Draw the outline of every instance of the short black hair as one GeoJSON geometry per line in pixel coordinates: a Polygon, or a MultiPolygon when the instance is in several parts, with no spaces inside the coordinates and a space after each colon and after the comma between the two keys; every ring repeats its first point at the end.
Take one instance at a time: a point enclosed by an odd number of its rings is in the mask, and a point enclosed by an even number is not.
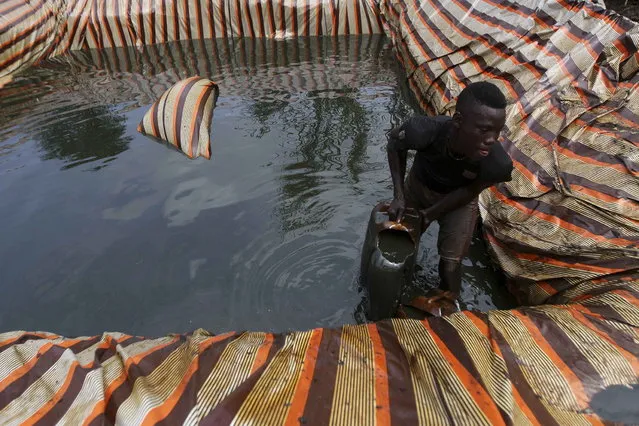
{"type": "Polygon", "coordinates": [[[459,111],[474,102],[496,109],[504,109],[507,104],[506,98],[496,85],[485,81],[480,82],[475,82],[470,84],[464,88],[457,99],[456,110],[459,111]]]}

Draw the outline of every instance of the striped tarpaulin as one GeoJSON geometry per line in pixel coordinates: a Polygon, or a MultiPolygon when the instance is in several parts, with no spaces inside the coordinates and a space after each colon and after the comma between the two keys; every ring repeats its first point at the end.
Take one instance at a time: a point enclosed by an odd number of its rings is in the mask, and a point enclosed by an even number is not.
{"type": "MultiPolygon", "coordinates": [[[[379,17],[395,45],[424,108],[440,114],[452,111],[454,98],[468,82],[488,78],[497,83],[511,100],[504,142],[516,166],[512,181],[482,193],[481,204],[487,239],[498,262],[511,279],[512,290],[528,303],[556,303],[551,305],[485,313],[463,312],[422,322],[406,320],[284,334],[234,333],[212,336],[200,330],[188,335],[148,339],[114,333],[75,339],[43,333],[10,332],[0,335],[0,424],[156,424],[395,424],[602,424],[601,407],[609,403],[618,386],[639,384],[639,284],[637,238],[639,231],[637,172],[639,32],[637,25],[588,2],[546,1],[397,0],[379,2],[379,17]]],[[[77,3],[64,2],[68,16],[79,16],[75,24],[54,33],[73,48],[159,41],[147,37],[198,37],[200,28],[187,25],[198,2],[113,2],[87,0],[89,18],[80,18],[77,3]],[[141,13],[114,19],[130,7],[140,6],[141,13]],[[161,3],[163,13],[148,13],[161,3]]],[[[305,0],[283,2],[229,2],[205,16],[219,16],[227,36],[259,37],[262,23],[274,38],[318,27],[319,14],[307,13],[305,0]],[[286,32],[278,33],[277,9],[295,10],[296,21],[285,20],[286,32]]],[[[322,2],[341,17],[343,8],[367,3],[322,2]]],[[[337,35],[358,27],[337,17],[337,35]]],[[[0,13],[23,4],[10,1],[0,4],[0,13]]],[[[37,61],[37,46],[25,45],[37,61]]],[[[12,17],[11,38],[20,27],[12,17]]],[[[45,10],[29,2],[32,12],[45,10]]],[[[59,42],[48,49],[59,54],[59,42]]]]}
{"type": "Polygon", "coordinates": [[[0,3],[0,86],[17,73],[41,59],[57,56],[67,51],[80,49],[151,45],[173,41],[232,37],[284,39],[306,36],[365,34],[382,34],[383,30],[377,2],[371,0],[126,0],[5,0],[0,3]]]}
{"type": "Polygon", "coordinates": [[[150,105],[175,83],[187,76],[207,76],[218,83],[222,96],[240,97],[258,99],[278,93],[285,95],[306,92],[333,90],[346,87],[356,89],[368,84],[362,76],[382,69],[380,54],[387,46],[383,35],[370,35],[349,38],[348,42],[338,42],[336,38],[306,38],[293,42],[285,40],[261,39],[246,39],[236,40],[226,39],[186,41],[124,49],[95,49],[69,52],[48,62],[42,66],[56,66],[59,60],[69,71],[69,84],[73,84],[97,102],[108,104],[134,103],[135,107],[150,105]],[[344,66],[343,62],[349,62],[348,73],[335,73],[335,66],[344,66]],[[284,72],[291,63],[298,64],[298,71],[294,73],[284,72]],[[100,73],[101,79],[92,78],[94,73],[100,73]]]}
{"type": "Polygon", "coordinates": [[[0,87],[10,79],[13,74],[28,67],[40,59],[46,57],[56,44],[56,35],[60,27],[64,11],[65,4],[63,0],[46,1],[40,0],[31,2],[23,0],[0,1],[0,87]]]}
{"type": "Polygon", "coordinates": [[[601,424],[598,405],[615,386],[637,384],[639,372],[639,283],[636,275],[633,282],[609,282],[605,293],[580,294],[581,304],[523,308],[510,311],[464,312],[425,321],[405,320],[283,334],[253,333],[230,333],[213,336],[201,330],[191,334],[147,339],[115,333],[75,339],[44,333],[11,332],[0,335],[0,424],[159,424],[352,425],[518,424],[601,424]]]}
{"type": "Polygon", "coordinates": [[[206,78],[200,77],[192,77],[179,81],[166,91],[149,109],[136,129],[143,134],[157,138],[170,144],[190,158],[201,156],[207,159],[211,158],[210,130],[213,113],[218,95],[218,87],[216,83],[206,78]]]}
{"type": "Polygon", "coordinates": [[[88,47],[110,47],[152,44],[178,40],[237,37],[285,38],[308,36],[382,33],[377,4],[370,0],[337,1],[333,0],[304,0],[300,1],[278,0],[259,1],[247,0],[91,0],[92,7],[86,29],[87,34],[86,41],[88,47]]]}
{"type": "Polygon", "coordinates": [[[297,41],[265,39],[225,39],[184,41],[126,49],[95,49],[69,52],[40,64],[40,70],[47,74],[47,68],[55,69],[55,78],[43,78],[31,75],[22,75],[19,81],[9,83],[0,90],[0,107],[10,105],[5,116],[5,139],[20,133],[27,135],[27,139],[38,132],[42,122],[42,115],[48,113],[46,108],[63,88],[72,87],[75,100],[83,104],[112,106],[118,104],[120,112],[143,107],[148,107],[177,82],[190,75],[206,76],[217,83],[224,102],[235,102],[240,99],[256,102],[262,100],[288,103],[300,96],[322,96],[325,92],[337,93],[364,88],[370,84],[367,75],[378,75],[377,80],[393,85],[396,73],[386,74],[389,57],[385,51],[391,47],[383,35],[368,35],[339,40],[333,37],[305,38],[297,41]],[[298,65],[295,73],[285,72],[290,63],[298,65]]]}
{"type": "Polygon", "coordinates": [[[414,90],[421,98],[423,107],[434,113],[450,113],[454,107],[454,99],[468,82],[488,79],[499,86],[510,100],[503,142],[515,165],[512,181],[489,189],[482,194],[480,206],[486,236],[497,261],[509,277],[512,290],[524,303],[537,304],[552,302],[564,292],[600,277],[630,272],[639,268],[639,137],[639,66],[639,25],[591,3],[560,0],[540,3],[536,1],[454,0],[448,2],[407,0],[399,2],[382,2],[382,12],[414,90]]]}

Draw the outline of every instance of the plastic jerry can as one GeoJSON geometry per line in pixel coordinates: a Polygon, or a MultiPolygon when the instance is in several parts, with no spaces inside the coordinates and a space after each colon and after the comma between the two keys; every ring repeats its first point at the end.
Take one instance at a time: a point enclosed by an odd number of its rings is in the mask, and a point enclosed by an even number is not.
{"type": "Polygon", "coordinates": [[[388,214],[389,202],[382,202],[372,209],[362,253],[360,272],[360,283],[367,293],[366,314],[367,320],[376,321],[392,317],[397,309],[402,292],[412,281],[421,233],[421,220],[418,212],[413,209],[406,209],[401,222],[390,221],[388,214]]]}

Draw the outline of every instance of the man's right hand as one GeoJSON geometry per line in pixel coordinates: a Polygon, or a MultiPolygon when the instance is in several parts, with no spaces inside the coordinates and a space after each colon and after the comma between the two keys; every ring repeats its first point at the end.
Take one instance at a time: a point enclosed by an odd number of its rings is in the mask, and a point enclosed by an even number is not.
{"type": "Polygon", "coordinates": [[[403,217],[405,210],[405,200],[400,198],[394,198],[391,203],[388,210],[389,219],[393,221],[400,222],[403,217]]]}

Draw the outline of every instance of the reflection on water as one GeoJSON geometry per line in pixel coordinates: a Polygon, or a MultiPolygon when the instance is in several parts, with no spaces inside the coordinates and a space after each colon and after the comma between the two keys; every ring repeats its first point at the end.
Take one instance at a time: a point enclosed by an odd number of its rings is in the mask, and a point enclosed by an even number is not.
{"type": "MultiPolygon", "coordinates": [[[[203,327],[215,332],[231,329],[287,330],[354,322],[354,312],[361,298],[356,283],[359,256],[370,209],[380,200],[392,196],[383,133],[415,111],[386,40],[380,37],[304,38],[296,41],[223,40],[80,52],[44,63],[0,91],[0,111],[6,119],[0,124],[0,234],[0,291],[0,329],[46,329],[70,335],[115,330],[154,335],[203,327]],[[149,104],[176,81],[195,74],[216,80],[221,90],[214,119],[212,161],[191,160],[137,133],[135,129],[149,104]]],[[[481,248],[472,251],[464,280],[477,285],[463,293],[469,307],[493,308],[492,283],[497,281],[481,248]]],[[[421,244],[425,267],[418,277],[423,286],[434,283],[435,241],[431,234],[421,244]]]]}
{"type": "Polygon", "coordinates": [[[98,105],[78,110],[71,106],[54,109],[51,114],[53,118],[50,122],[36,129],[33,136],[42,150],[43,160],[58,158],[64,160],[66,164],[65,169],[98,159],[111,159],[126,150],[131,139],[125,136],[125,117],[111,112],[108,106],[98,105]]]}
{"type": "MultiPolygon", "coordinates": [[[[65,91],[62,85],[56,88],[57,81],[38,78],[37,74],[43,70],[34,70],[35,76],[28,76],[18,80],[0,91],[1,96],[0,105],[4,119],[0,130],[0,156],[11,154],[16,146],[28,141],[37,141],[42,160],[59,159],[64,161],[63,169],[102,159],[103,164],[127,149],[131,138],[125,135],[126,118],[120,114],[110,105],[96,104],[83,94],[65,91]]],[[[46,75],[50,79],[55,79],[53,75],[46,75]]],[[[98,169],[102,166],[96,165],[98,169]]]]}
{"type": "Polygon", "coordinates": [[[319,92],[308,92],[308,99],[284,109],[273,120],[290,129],[295,129],[298,141],[296,149],[291,152],[289,163],[285,165],[282,177],[282,198],[279,207],[285,231],[296,229],[311,223],[314,229],[321,229],[330,218],[332,202],[329,198],[322,209],[322,201],[330,190],[335,195],[343,188],[344,184],[354,185],[358,182],[363,163],[372,114],[366,109],[366,103],[353,88],[344,91],[340,91],[332,97],[321,97],[319,92]],[[315,208],[309,210],[304,207],[312,202],[315,208]]]}

